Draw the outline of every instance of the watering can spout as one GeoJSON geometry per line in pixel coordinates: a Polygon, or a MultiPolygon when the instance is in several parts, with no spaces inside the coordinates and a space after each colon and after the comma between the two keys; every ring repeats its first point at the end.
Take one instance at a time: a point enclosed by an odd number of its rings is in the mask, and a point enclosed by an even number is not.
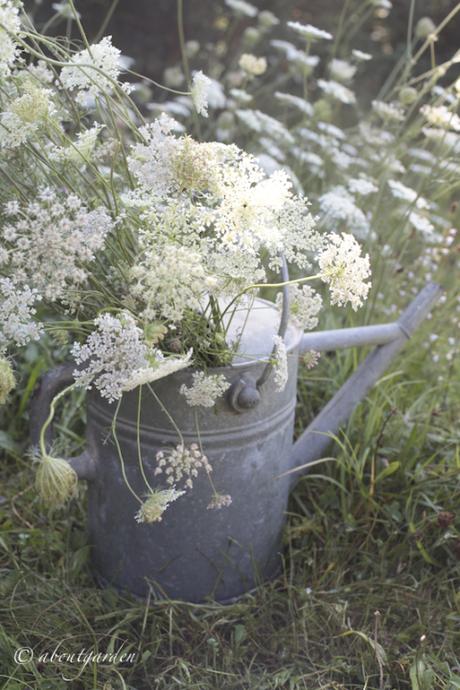
{"type": "Polygon", "coordinates": [[[309,350],[324,351],[359,345],[377,345],[355,372],[310,424],[293,446],[290,472],[294,480],[299,476],[299,472],[307,470],[309,464],[323,456],[331,441],[331,435],[336,434],[341,426],[347,421],[356,405],[362,400],[373,385],[379,379],[414,331],[427,315],[443,291],[436,283],[428,283],[401,315],[397,322],[388,324],[319,332],[305,333],[302,339],[300,349],[301,353],[309,350]]]}

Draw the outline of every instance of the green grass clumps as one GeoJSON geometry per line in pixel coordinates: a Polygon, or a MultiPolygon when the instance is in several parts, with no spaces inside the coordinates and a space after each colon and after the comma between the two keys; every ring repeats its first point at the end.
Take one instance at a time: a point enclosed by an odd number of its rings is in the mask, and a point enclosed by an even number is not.
{"type": "MultiPolygon", "coordinates": [[[[460,686],[460,513],[460,456],[458,448],[458,384],[417,379],[427,354],[416,344],[358,408],[348,426],[331,447],[330,457],[299,480],[290,502],[285,538],[283,575],[231,606],[210,603],[202,606],[170,601],[137,600],[110,590],[98,590],[92,578],[84,529],[85,504],[83,495],[66,509],[46,514],[35,495],[30,467],[18,448],[6,451],[1,471],[3,482],[0,595],[2,628],[0,647],[1,686],[7,690],[120,689],[270,690],[274,689],[339,690],[457,690],[460,686]],[[121,649],[136,656],[133,664],[40,661],[40,655],[57,649],[66,654],[86,651],[108,653],[121,649]],[[13,654],[20,646],[34,649],[34,662],[16,665],[13,654]]],[[[301,372],[299,387],[299,430],[347,375],[358,353],[348,352],[325,358],[315,373],[301,372]]]]}

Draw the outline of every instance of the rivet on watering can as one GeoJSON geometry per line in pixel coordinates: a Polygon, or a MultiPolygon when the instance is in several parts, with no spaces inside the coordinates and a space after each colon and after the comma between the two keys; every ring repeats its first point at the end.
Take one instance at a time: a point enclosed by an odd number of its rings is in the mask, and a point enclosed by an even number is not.
{"type": "Polygon", "coordinates": [[[239,378],[232,384],[228,392],[228,400],[231,407],[238,412],[242,412],[254,408],[259,404],[261,397],[255,382],[247,378],[239,378]]]}

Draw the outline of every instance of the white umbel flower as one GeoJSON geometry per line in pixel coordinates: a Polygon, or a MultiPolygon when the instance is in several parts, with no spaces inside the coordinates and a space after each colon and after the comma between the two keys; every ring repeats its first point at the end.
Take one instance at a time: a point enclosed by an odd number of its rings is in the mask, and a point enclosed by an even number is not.
{"type": "Polygon", "coordinates": [[[249,3],[244,0],[225,0],[225,4],[237,14],[248,17],[255,17],[258,13],[258,9],[253,5],[249,3]]]}
{"type": "Polygon", "coordinates": [[[324,40],[332,40],[333,36],[329,33],[325,31],[313,26],[309,24],[305,25],[295,21],[288,21],[287,26],[303,37],[309,41],[324,40]]]}
{"type": "Polygon", "coordinates": [[[180,388],[180,392],[186,399],[188,405],[193,406],[214,407],[217,398],[221,396],[231,385],[227,380],[224,375],[206,375],[203,371],[193,372],[192,379],[192,385],[188,387],[184,383],[180,388]]]}
{"type": "Polygon", "coordinates": [[[18,287],[10,278],[0,278],[0,354],[11,344],[24,345],[30,341],[39,339],[42,333],[41,327],[35,320],[36,309],[35,305],[40,299],[37,291],[27,286],[18,287]]]}
{"type": "Polygon", "coordinates": [[[148,350],[143,338],[142,330],[136,326],[135,320],[127,311],[116,317],[106,313],[102,314],[94,321],[96,328],[88,337],[84,344],[75,343],[72,348],[72,356],[79,367],[74,371],[74,377],[78,385],[90,390],[94,385],[99,391],[101,396],[105,398],[110,402],[120,398],[125,387],[135,372],[148,366],[148,350]]]}
{"type": "MultiPolygon", "coordinates": [[[[315,290],[308,285],[299,286],[294,284],[289,286],[289,307],[290,319],[300,330],[313,330],[318,324],[318,316],[322,306],[322,298],[315,290]]],[[[283,298],[282,292],[277,295],[276,303],[279,309],[281,309],[283,298]]]]}
{"type": "Polygon", "coordinates": [[[383,101],[375,100],[372,103],[372,108],[384,121],[388,121],[401,122],[405,119],[405,115],[403,110],[398,104],[394,103],[388,103],[383,101]]]}
{"type": "Polygon", "coordinates": [[[274,378],[275,388],[279,391],[284,390],[288,380],[288,371],[287,350],[283,339],[280,335],[276,335],[273,337],[274,347],[274,351],[272,356],[274,371],[274,378]]]}
{"type": "Polygon", "coordinates": [[[358,194],[361,196],[367,196],[374,193],[378,192],[378,187],[370,180],[366,178],[362,177],[348,179],[347,185],[349,190],[354,194],[358,194]]]}
{"type": "Polygon", "coordinates": [[[212,82],[202,71],[198,71],[193,74],[191,93],[193,103],[197,113],[204,117],[208,117],[208,113],[209,93],[211,88],[212,82]]]}
{"type": "Polygon", "coordinates": [[[106,36],[99,43],[91,45],[89,50],[85,49],[75,54],[72,58],[69,65],[62,68],[60,78],[65,88],[77,91],[76,99],[84,105],[88,96],[95,98],[105,93],[111,93],[120,73],[120,50],[112,45],[111,36],[106,36]]]}
{"type": "Polygon", "coordinates": [[[8,77],[18,52],[18,48],[13,37],[18,34],[20,29],[19,8],[9,0],[0,0],[0,76],[4,77],[8,77]]]}
{"type": "Polygon", "coordinates": [[[282,103],[296,107],[302,113],[309,117],[313,117],[313,106],[307,101],[303,98],[288,93],[280,92],[275,92],[274,97],[282,103]]]}
{"type": "Polygon", "coordinates": [[[207,506],[207,510],[219,510],[225,507],[229,507],[232,503],[232,497],[226,493],[226,495],[222,494],[215,493],[207,506]]]}
{"type": "Polygon", "coordinates": [[[54,114],[55,110],[51,97],[51,90],[33,87],[29,87],[27,91],[10,102],[8,108],[0,116],[0,148],[15,148],[25,143],[42,130],[54,114]]]}
{"type": "Polygon", "coordinates": [[[165,357],[159,352],[155,353],[156,358],[153,365],[135,370],[131,375],[129,379],[123,386],[123,391],[129,391],[134,389],[141,385],[147,384],[166,377],[181,370],[190,366],[193,351],[191,348],[187,354],[181,357],[165,357]]]}
{"type": "Polygon", "coordinates": [[[353,49],[352,52],[353,57],[355,57],[357,61],[364,62],[368,61],[372,59],[372,55],[368,53],[362,51],[358,49],[353,49]]]}
{"type": "Polygon", "coordinates": [[[326,81],[328,80],[319,79],[317,83],[320,89],[327,95],[345,104],[350,105],[354,104],[356,100],[355,94],[348,88],[336,81],[332,80],[326,81]]]}
{"type": "Polygon", "coordinates": [[[155,490],[150,493],[138,511],[135,515],[135,520],[139,523],[146,523],[161,522],[164,513],[170,504],[185,494],[185,491],[177,491],[174,486],[170,488],[161,490],[155,490]]]}
{"type": "Polygon", "coordinates": [[[370,275],[370,265],[368,255],[362,256],[360,246],[353,236],[345,233],[339,234],[331,233],[328,237],[328,245],[319,255],[318,261],[322,280],[329,285],[332,303],[340,306],[345,305],[349,302],[355,311],[362,305],[368,294],[370,287],[370,283],[366,282],[370,275]]]}
{"type": "Polygon", "coordinates": [[[76,195],[59,196],[53,188],[43,188],[38,191],[37,198],[24,206],[6,207],[7,221],[0,231],[0,235],[10,251],[9,267],[14,272],[15,282],[34,287],[49,301],[64,300],[69,303],[75,289],[80,287],[86,282],[88,273],[87,265],[94,260],[96,254],[104,245],[106,237],[113,227],[112,218],[103,206],[90,211],[76,195]]]}
{"type": "Polygon", "coordinates": [[[267,60],[263,57],[256,57],[254,54],[245,53],[241,55],[239,61],[239,65],[248,75],[253,76],[258,76],[263,75],[267,68],[267,60]]]}
{"type": "Polygon", "coordinates": [[[445,105],[435,106],[426,105],[421,108],[421,114],[425,117],[429,124],[442,129],[446,130],[450,129],[460,133],[460,118],[457,114],[450,110],[445,105]]]}
{"type": "Polygon", "coordinates": [[[396,180],[389,179],[388,184],[392,195],[396,198],[405,201],[410,204],[415,204],[416,207],[420,209],[426,209],[430,208],[430,203],[423,197],[418,195],[417,191],[396,180]]]}
{"type": "Polygon", "coordinates": [[[332,79],[342,82],[348,83],[352,80],[357,70],[356,66],[351,64],[344,60],[335,58],[330,61],[329,67],[329,71],[332,79]]]}
{"type": "Polygon", "coordinates": [[[193,443],[188,447],[181,443],[174,448],[160,451],[156,454],[156,460],[157,466],[154,473],[156,475],[164,475],[166,478],[166,483],[173,486],[182,481],[184,482],[184,486],[189,489],[193,488],[193,479],[198,476],[199,471],[203,470],[209,473],[212,469],[207,457],[203,454],[196,443],[193,443]]]}

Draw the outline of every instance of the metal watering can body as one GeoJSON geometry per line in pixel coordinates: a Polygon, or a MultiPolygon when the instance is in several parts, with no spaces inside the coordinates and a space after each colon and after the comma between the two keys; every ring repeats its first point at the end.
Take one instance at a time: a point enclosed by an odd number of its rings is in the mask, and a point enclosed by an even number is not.
{"type": "MultiPolygon", "coordinates": [[[[213,408],[191,408],[179,391],[182,384],[190,384],[192,372],[184,369],[152,384],[155,395],[146,386],[123,395],[113,432],[114,404],[107,403],[95,390],[87,393],[87,450],[80,456],[69,460],[80,478],[88,480],[88,536],[92,551],[92,565],[98,581],[143,596],[149,591],[155,596],[199,602],[209,597],[222,602],[230,601],[280,572],[282,536],[289,493],[297,471],[321,456],[334,433],[393,358],[439,294],[438,286],[427,286],[396,324],[304,335],[291,325],[284,332],[288,356],[288,382],[282,391],[277,390],[273,375],[266,375],[267,362],[279,318],[271,304],[257,299],[249,325],[246,346],[254,355],[214,372],[223,373],[232,384],[227,395],[219,399],[213,408]],[[302,351],[368,343],[381,343],[293,445],[298,358],[302,351]],[[167,508],[160,522],[139,525],[134,518],[140,503],[133,493],[143,498],[147,490],[140,466],[153,488],[165,488],[163,475],[155,476],[156,453],[180,443],[169,414],[176,420],[186,446],[199,440],[213,468],[212,473],[200,472],[187,492],[167,508]],[[208,509],[214,489],[220,494],[230,494],[233,503],[220,509],[208,509]]],[[[32,439],[35,443],[53,396],[72,380],[72,365],[64,365],[46,375],[35,398],[31,416],[32,439]]]]}

